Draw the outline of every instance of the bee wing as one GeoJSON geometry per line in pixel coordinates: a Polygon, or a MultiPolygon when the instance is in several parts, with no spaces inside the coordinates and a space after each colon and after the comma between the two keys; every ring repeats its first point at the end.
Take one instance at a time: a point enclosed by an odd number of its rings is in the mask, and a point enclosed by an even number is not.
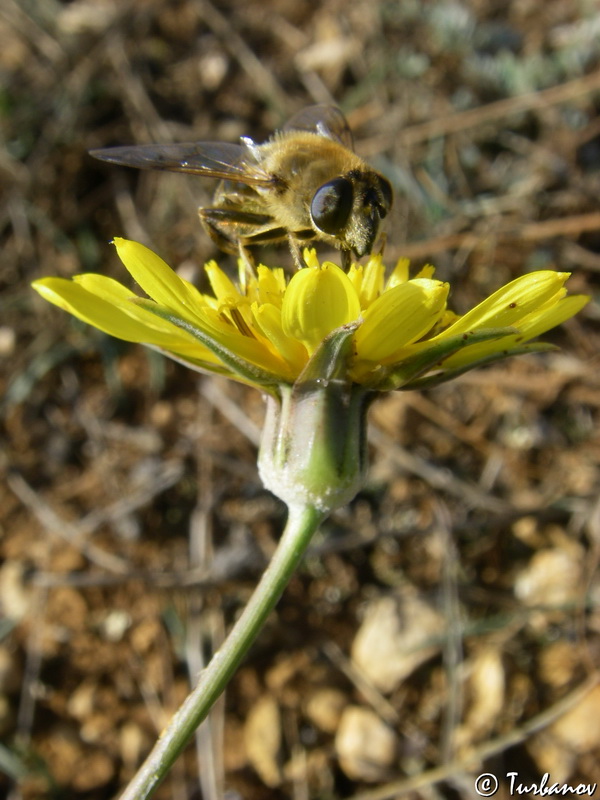
{"type": "Polygon", "coordinates": [[[349,149],[353,149],[353,137],[349,126],[342,112],[337,107],[324,104],[310,105],[297,113],[285,124],[283,131],[295,130],[315,132],[326,137],[337,141],[349,149]]]}
{"type": "Polygon", "coordinates": [[[213,142],[199,142],[197,143],[155,144],[134,145],[91,150],[90,155],[105,162],[142,169],[152,169],[182,172],[197,175],[235,181],[257,186],[270,186],[275,179],[255,164],[255,154],[247,145],[213,142]]]}

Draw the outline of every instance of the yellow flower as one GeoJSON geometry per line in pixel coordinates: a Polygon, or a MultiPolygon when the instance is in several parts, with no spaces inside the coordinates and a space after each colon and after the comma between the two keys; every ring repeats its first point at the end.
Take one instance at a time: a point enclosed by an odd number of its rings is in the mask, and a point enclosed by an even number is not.
{"type": "Polygon", "coordinates": [[[138,297],[117,281],[97,274],[81,274],[72,279],[42,278],[32,285],[46,299],[105,332],[125,340],[150,345],[198,370],[224,375],[278,393],[277,387],[294,384],[323,346],[337,331],[351,325],[353,342],[345,361],[345,379],[374,392],[440,382],[476,365],[527,350],[543,349],[545,345],[526,345],[528,341],[575,314],[589,299],[582,296],[566,296],[564,284],[569,274],[550,271],[530,273],[505,286],[460,318],[447,310],[448,285],[433,278],[433,267],[425,267],[413,280],[408,278],[408,261],[400,260],[386,281],[382,257],[373,255],[364,266],[354,264],[347,274],[332,262],[319,263],[313,250],[305,253],[307,265],[288,280],[283,270],[262,266],[239,287],[212,261],[204,267],[213,292],[206,295],[172,271],[163,260],[143,245],[123,239],[113,240],[121,260],[148,298],[138,297]]]}
{"type": "Polygon", "coordinates": [[[258,464],[263,483],[292,508],[309,506],[325,513],[349,501],[363,484],[366,468],[366,411],[378,392],[434,385],[481,364],[518,353],[549,349],[545,344],[528,341],[574,315],[589,301],[585,296],[565,296],[566,273],[547,271],[528,274],[506,285],[462,317],[447,309],[448,285],[435,279],[431,265],[410,280],[407,260],[399,261],[387,279],[381,256],[372,256],[365,265],[354,264],[347,273],[331,262],[319,263],[313,250],[305,251],[305,266],[288,279],[283,270],[259,266],[254,275],[242,275],[238,286],[212,261],[204,267],[212,292],[206,295],[173,272],[162,259],[142,245],[122,239],[115,239],[118,256],[147,297],[141,298],[116,281],[100,275],[86,274],[69,279],[43,278],[32,285],[46,299],[105,332],[128,341],[144,343],[199,371],[220,374],[261,388],[267,393],[267,411],[258,464]]]}

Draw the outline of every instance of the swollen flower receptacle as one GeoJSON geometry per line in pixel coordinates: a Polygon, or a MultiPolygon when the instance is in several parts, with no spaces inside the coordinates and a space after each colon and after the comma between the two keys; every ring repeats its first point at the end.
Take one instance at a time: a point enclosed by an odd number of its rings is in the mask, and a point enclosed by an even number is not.
{"type": "Polygon", "coordinates": [[[259,473],[265,486],[291,508],[310,506],[327,513],[350,502],[365,483],[367,465],[366,450],[366,412],[372,395],[359,385],[343,380],[336,379],[298,382],[292,386],[282,386],[279,398],[267,396],[267,411],[258,462],[259,473]]]}
{"type": "Polygon", "coordinates": [[[267,411],[258,462],[259,472],[265,486],[292,509],[311,507],[325,513],[348,503],[363,486],[366,474],[366,414],[369,402],[376,395],[364,387],[351,381],[348,376],[348,366],[351,358],[353,337],[357,322],[337,328],[323,340],[294,384],[280,384],[278,394],[267,397],[267,411]]]}

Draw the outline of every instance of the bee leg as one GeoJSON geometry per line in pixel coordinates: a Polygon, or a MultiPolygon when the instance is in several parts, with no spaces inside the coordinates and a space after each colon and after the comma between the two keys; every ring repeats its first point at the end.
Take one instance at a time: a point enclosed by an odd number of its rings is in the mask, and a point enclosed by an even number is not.
{"type": "Polygon", "coordinates": [[[256,263],[252,253],[244,244],[240,239],[238,244],[239,260],[239,277],[240,285],[245,285],[245,276],[256,276],[256,263]]]}
{"type": "Polygon", "coordinates": [[[296,268],[300,269],[306,266],[298,240],[292,233],[288,233],[287,237],[290,250],[294,260],[296,268]]]}
{"type": "Polygon", "coordinates": [[[211,238],[221,250],[231,253],[238,253],[239,242],[244,240],[248,241],[255,236],[257,229],[260,233],[266,227],[268,232],[272,218],[268,215],[246,212],[236,209],[213,207],[209,208],[200,208],[198,213],[203,226],[211,238]]]}
{"type": "Polygon", "coordinates": [[[205,213],[208,210],[200,208],[199,211],[199,216],[203,227],[217,247],[224,252],[233,253],[237,252],[237,247],[238,243],[234,237],[228,236],[222,231],[220,226],[211,219],[209,215],[205,213]]]}
{"type": "Polygon", "coordinates": [[[351,263],[351,250],[341,250],[342,258],[342,268],[346,273],[350,269],[351,263]]]}

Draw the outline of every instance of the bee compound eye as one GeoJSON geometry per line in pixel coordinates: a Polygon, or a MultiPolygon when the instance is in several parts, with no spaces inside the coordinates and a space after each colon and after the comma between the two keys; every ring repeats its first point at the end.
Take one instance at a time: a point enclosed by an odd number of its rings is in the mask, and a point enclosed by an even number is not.
{"type": "Polygon", "coordinates": [[[343,229],[349,219],[353,203],[353,189],[352,184],[348,179],[339,177],[324,184],[314,194],[311,204],[311,217],[316,227],[324,233],[335,235],[343,229]]]}

